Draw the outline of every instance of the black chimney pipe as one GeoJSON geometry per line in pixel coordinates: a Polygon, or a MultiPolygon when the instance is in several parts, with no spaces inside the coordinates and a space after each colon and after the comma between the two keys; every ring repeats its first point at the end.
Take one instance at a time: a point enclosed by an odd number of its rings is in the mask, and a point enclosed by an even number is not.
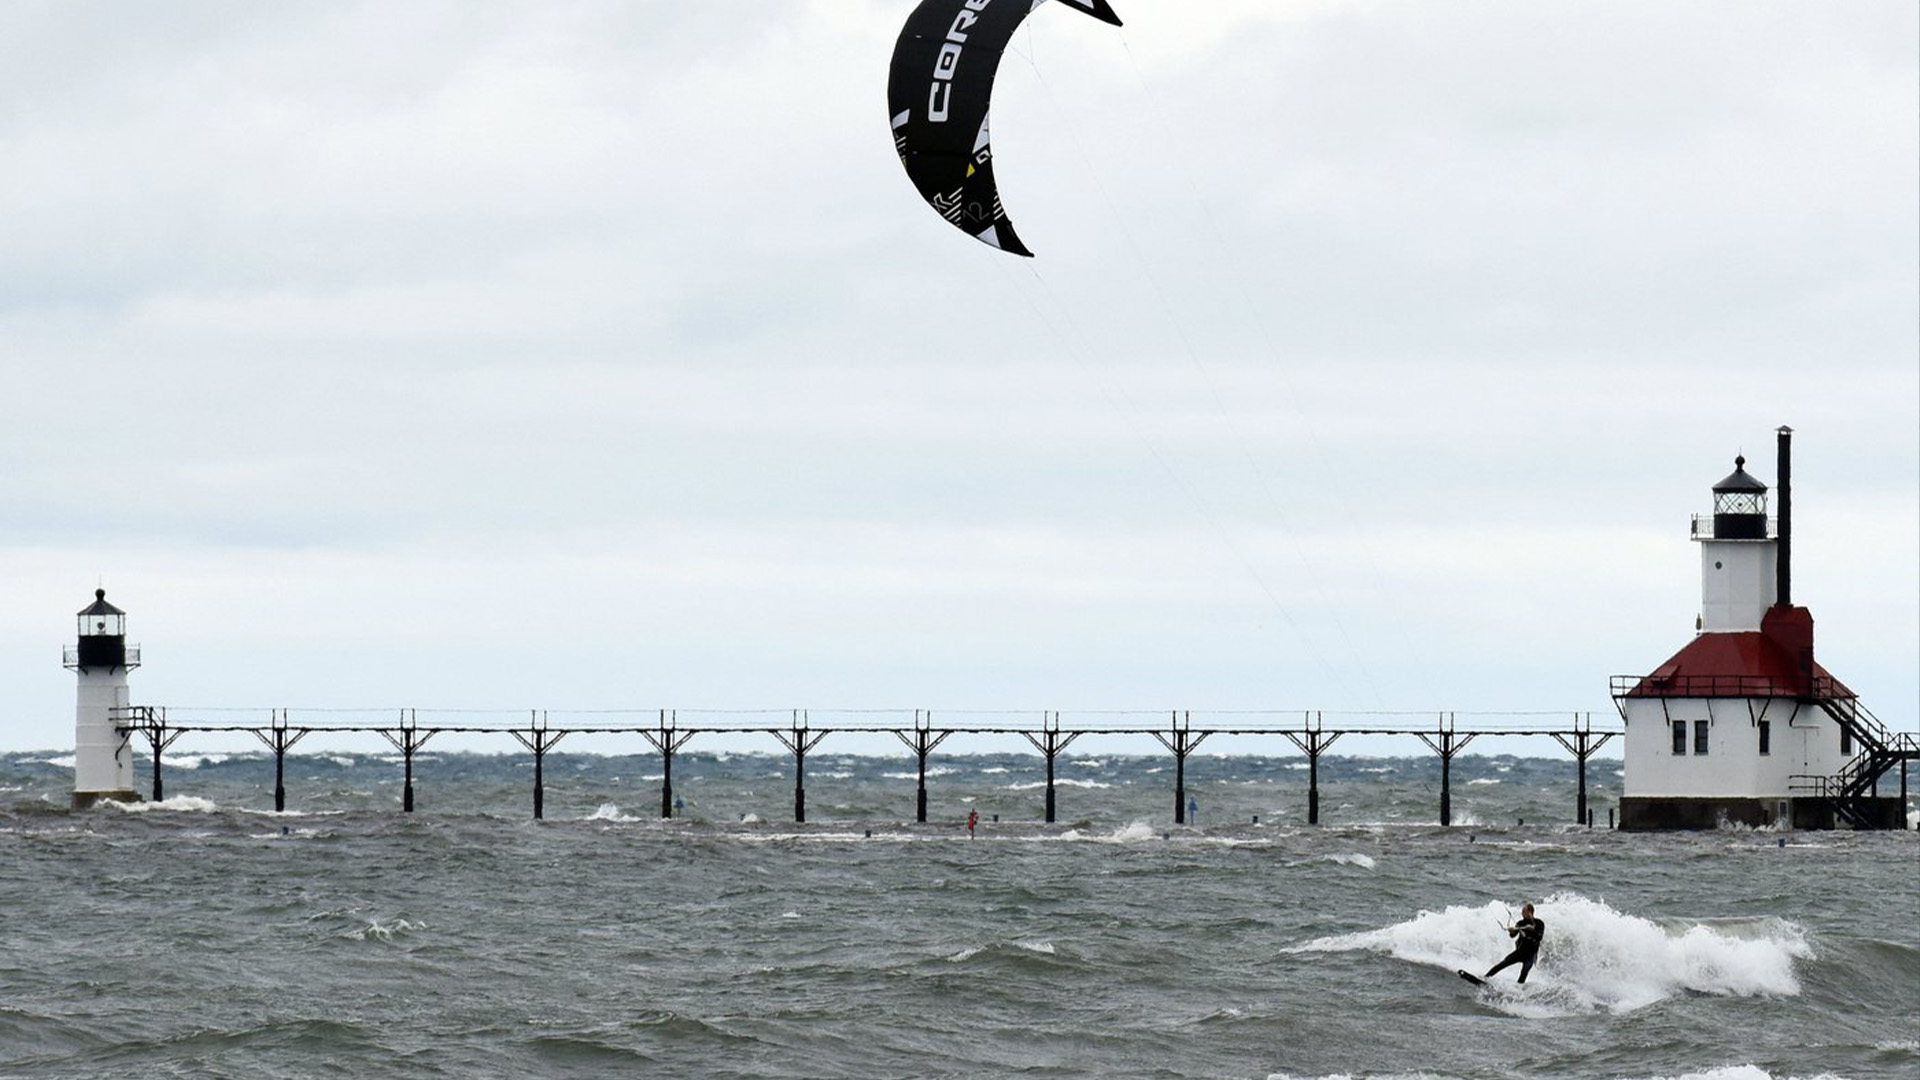
{"type": "Polygon", "coordinates": [[[1777,477],[1778,505],[1776,581],[1776,607],[1791,607],[1791,457],[1790,444],[1792,429],[1783,425],[1777,429],[1777,477]]]}

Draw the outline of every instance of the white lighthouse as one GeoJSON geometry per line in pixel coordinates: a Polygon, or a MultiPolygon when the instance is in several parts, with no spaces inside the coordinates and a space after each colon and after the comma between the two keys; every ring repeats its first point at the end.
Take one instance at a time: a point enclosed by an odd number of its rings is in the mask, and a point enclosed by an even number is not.
{"type": "Polygon", "coordinates": [[[77,674],[75,738],[75,785],[71,804],[78,810],[100,800],[135,801],[139,798],[132,787],[132,766],[129,736],[119,730],[129,703],[128,672],[139,665],[139,646],[128,647],[125,638],[125,612],[106,601],[104,589],[96,589],[94,603],[77,613],[77,643],[65,650],[65,666],[77,674]]]}
{"type": "Polygon", "coordinates": [[[1745,471],[1745,457],[1735,457],[1735,471],[1713,486],[1713,513],[1692,523],[1701,558],[1702,601],[1694,639],[1647,675],[1615,677],[1612,692],[1625,723],[1621,827],[1631,829],[1711,828],[1722,824],[1883,827],[1905,825],[1901,800],[1879,798],[1874,785],[1887,769],[1910,756],[1906,739],[1890,735],[1860,704],[1856,695],[1814,660],[1814,624],[1809,609],[1791,604],[1790,428],[1778,429],[1778,519],[1768,517],[1768,487],[1745,471]]]}

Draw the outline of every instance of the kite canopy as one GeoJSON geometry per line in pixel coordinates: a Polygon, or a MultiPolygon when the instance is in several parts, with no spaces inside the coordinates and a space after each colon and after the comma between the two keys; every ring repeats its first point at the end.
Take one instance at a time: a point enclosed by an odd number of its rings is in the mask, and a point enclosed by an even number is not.
{"type": "MultiPolygon", "coordinates": [[[[1032,256],[1005,216],[994,180],[988,118],[991,90],[1004,47],[1029,13],[1047,0],[922,0],[907,20],[895,45],[887,94],[896,149],[909,176],[924,199],[949,222],[989,245],[1023,256],[1032,256]]],[[[1116,26],[1122,24],[1106,0],[1053,0],[1116,26]]]]}

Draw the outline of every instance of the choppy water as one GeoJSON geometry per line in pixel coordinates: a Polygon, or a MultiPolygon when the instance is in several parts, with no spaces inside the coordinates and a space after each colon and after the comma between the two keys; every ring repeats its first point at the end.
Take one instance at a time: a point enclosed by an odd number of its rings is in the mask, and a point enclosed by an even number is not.
{"type": "MultiPolygon", "coordinates": [[[[1299,759],[1190,759],[1198,826],[1173,826],[1169,762],[1153,758],[1076,758],[1061,767],[1060,825],[1040,825],[1039,759],[1019,755],[943,758],[930,787],[932,824],[911,824],[914,782],[902,759],[810,757],[807,824],[793,824],[791,759],[754,755],[677,757],[683,817],[660,821],[657,758],[550,755],[545,821],[532,821],[525,759],[453,754],[419,761],[419,813],[397,812],[399,769],[383,756],[345,754],[288,759],[289,814],[271,813],[271,760],[254,754],[179,760],[160,805],[66,812],[69,774],[52,754],[0,755],[0,896],[7,928],[0,954],[0,1077],[1245,1077],[1912,1078],[1920,1068],[1920,886],[1914,833],[1625,834],[1574,827],[1569,761],[1463,757],[1454,763],[1455,828],[1437,828],[1437,769],[1432,759],[1322,759],[1323,826],[1306,828],[1299,759]],[[1530,984],[1474,990],[1451,973],[1499,958],[1508,906],[1532,898],[1550,931],[1530,984]],[[971,841],[962,823],[971,808],[983,822],[971,841]]],[[[1595,763],[1589,784],[1601,818],[1618,789],[1617,763],[1595,763]]]]}

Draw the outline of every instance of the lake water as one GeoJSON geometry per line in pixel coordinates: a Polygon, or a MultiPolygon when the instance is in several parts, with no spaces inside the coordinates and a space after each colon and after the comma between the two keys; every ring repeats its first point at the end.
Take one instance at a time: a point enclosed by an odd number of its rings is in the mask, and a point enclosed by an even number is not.
{"type": "Polygon", "coordinates": [[[544,820],[532,821],[526,756],[421,755],[417,813],[400,814],[393,756],[349,753],[288,758],[289,813],[272,813],[272,759],[256,754],[170,757],[165,802],[69,812],[70,762],[57,753],[0,755],[0,894],[8,918],[0,964],[0,1077],[1158,1077],[1913,1078],[1920,1070],[1920,876],[1914,832],[1622,834],[1603,827],[1619,785],[1618,761],[1594,761],[1589,781],[1600,828],[1575,827],[1570,760],[1461,756],[1453,767],[1454,828],[1437,827],[1438,765],[1430,758],[1322,758],[1322,826],[1307,827],[1301,759],[1194,756],[1187,766],[1196,822],[1172,824],[1172,767],[1167,757],[1063,757],[1057,824],[1041,823],[1041,759],[1013,753],[942,757],[930,783],[930,823],[916,824],[910,759],[810,755],[806,824],[794,824],[790,757],[682,754],[674,763],[680,815],[660,820],[658,757],[550,754],[544,820]],[[1548,924],[1546,945],[1527,985],[1468,986],[1454,969],[1483,970],[1506,951],[1502,922],[1526,899],[1548,924]]]}

